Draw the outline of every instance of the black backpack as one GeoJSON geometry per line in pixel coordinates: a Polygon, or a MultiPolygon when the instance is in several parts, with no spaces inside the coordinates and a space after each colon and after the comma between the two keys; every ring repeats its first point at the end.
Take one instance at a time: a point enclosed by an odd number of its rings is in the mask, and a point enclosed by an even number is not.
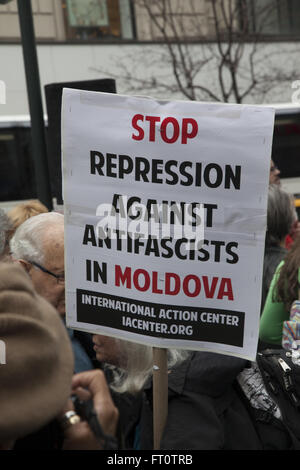
{"type": "Polygon", "coordinates": [[[253,408],[244,396],[244,401],[252,417],[254,424],[262,444],[262,448],[266,450],[300,450],[300,366],[293,363],[291,357],[291,352],[283,349],[266,349],[266,350],[258,352],[256,362],[263,380],[266,389],[269,395],[279,408],[281,413],[281,419],[276,419],[272,413],[259,409],[253,408]]]}

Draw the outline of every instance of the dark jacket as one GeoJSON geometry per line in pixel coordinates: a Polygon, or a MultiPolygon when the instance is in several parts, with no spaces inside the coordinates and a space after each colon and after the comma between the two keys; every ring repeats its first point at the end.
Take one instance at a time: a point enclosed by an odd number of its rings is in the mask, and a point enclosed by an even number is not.
{"type": "MultiPolygon", "coordinates": [[[[261,445],[250,416],[239,395],[235,388],[235,380],[240,371],[247,365],[247,361],[237,358],[213,353],[199,352],[192,352],[190,358],[169,373],[169,383],[168,392],[169,398],[167,423],[162,437],[161,448],[178,450],[189,449],[209,450],[226,449],[261,449],[261,445]]],[[[153,449],[152,402],[152,382],[149,382],[145,388],[142,396],[136,398],[135,403],[130,404],[127,417],[124,408],[121,412],[123,422],[126,448],[133,448],[137,428],[139,432],[139,448],[143,450],[153,449]]]]}

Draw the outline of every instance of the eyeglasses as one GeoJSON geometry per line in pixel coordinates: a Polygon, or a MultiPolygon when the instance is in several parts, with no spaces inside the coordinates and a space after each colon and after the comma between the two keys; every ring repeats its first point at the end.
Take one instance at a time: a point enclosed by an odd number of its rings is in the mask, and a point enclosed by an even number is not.
{"type": "Polygon", "coordinates": [[[65,276],[63,275],[58,275],[48,270],[42,266],[35,262],[31,261],[28,262],[33,265],[39,269],[43,272],[52,276],[55,277],[58,284],[64,284],[65,282],[65,276]]]}

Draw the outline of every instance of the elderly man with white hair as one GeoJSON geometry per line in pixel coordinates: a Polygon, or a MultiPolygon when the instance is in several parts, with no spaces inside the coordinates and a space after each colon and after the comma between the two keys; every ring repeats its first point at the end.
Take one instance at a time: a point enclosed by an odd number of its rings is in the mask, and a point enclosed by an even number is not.
{"type": "Polygon", "coordinates": [[[89,370],[73,376],[74,366],[73,354],[66,330],[56,311],[50,303],[55,304],[60,313],[64,313],[64,302],[61,288],[52,289],[51,284],[37,275],[39,271],[52,277],[59,286],[63,286],[63,216],[51,214],[39,221],[34,218],[21,229],[12,244],[15,256],[20,256],[16,263],[12,263],[7,250],[8,232],[11,228],[10,222],[4,210],[0,209],[0,334],[1,342],[4,347],[5,363],[0,366],[0,399],[1,403],[0,424],[0,450],[98,450],[103,449],[103,440],[96,439],[86,420],[75,413],[73,404],[70,400],[70,393],[81,398],[84,388],[85,396],[91,399],[96,415],[104,433],[109,436],[105,444],[115,447],[117,443],[115,437],[119,416],[118,411],[112,400],[103,372],[99,370],[89,370]],[[32,283],[20,265],[30,274],[37,287],[50,302],[46,302],[34,289],[32,283]]]}
{"type": "MultiPolygon", "coordinates": [[[[30,218],[20,225],[10,241],[10,252],[13,260],[21,265],[27,272],[31,278],[35,289],[38,293],[52,304],[63,318],[65,317],[65,287],[64,264],[64,217],[61,213],[51,212],[49,213],[43,213],[30,218]]],[[[92,361],[72,330],[68,330],[72,342],[75,358],[75,371],[80,372],[84,370],[89,370],[94,368],[92,361]]]]}
{"type": "Polygon", "coordinates": [[[10,242],[10,251],[13,259],[17,261],[29,274],[33,282],[36,291],[53,305],[61,315],[65,315],[65,295],[64,272],[64,215],[52,212],[35,216],[29,219],[19,227],[10,242]]]}

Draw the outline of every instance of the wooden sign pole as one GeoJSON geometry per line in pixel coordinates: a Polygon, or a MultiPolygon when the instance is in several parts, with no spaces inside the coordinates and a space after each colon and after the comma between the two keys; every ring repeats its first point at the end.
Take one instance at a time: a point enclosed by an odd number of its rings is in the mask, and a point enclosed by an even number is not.
{"type": "Polygon", "coordinates": [[[166,422],[168,413],[168,379],[167,356],[167,349],[157,348],[153,348],[153,428],[154,450],[160,449],[160,445],[161,439],[166,422]]]}

